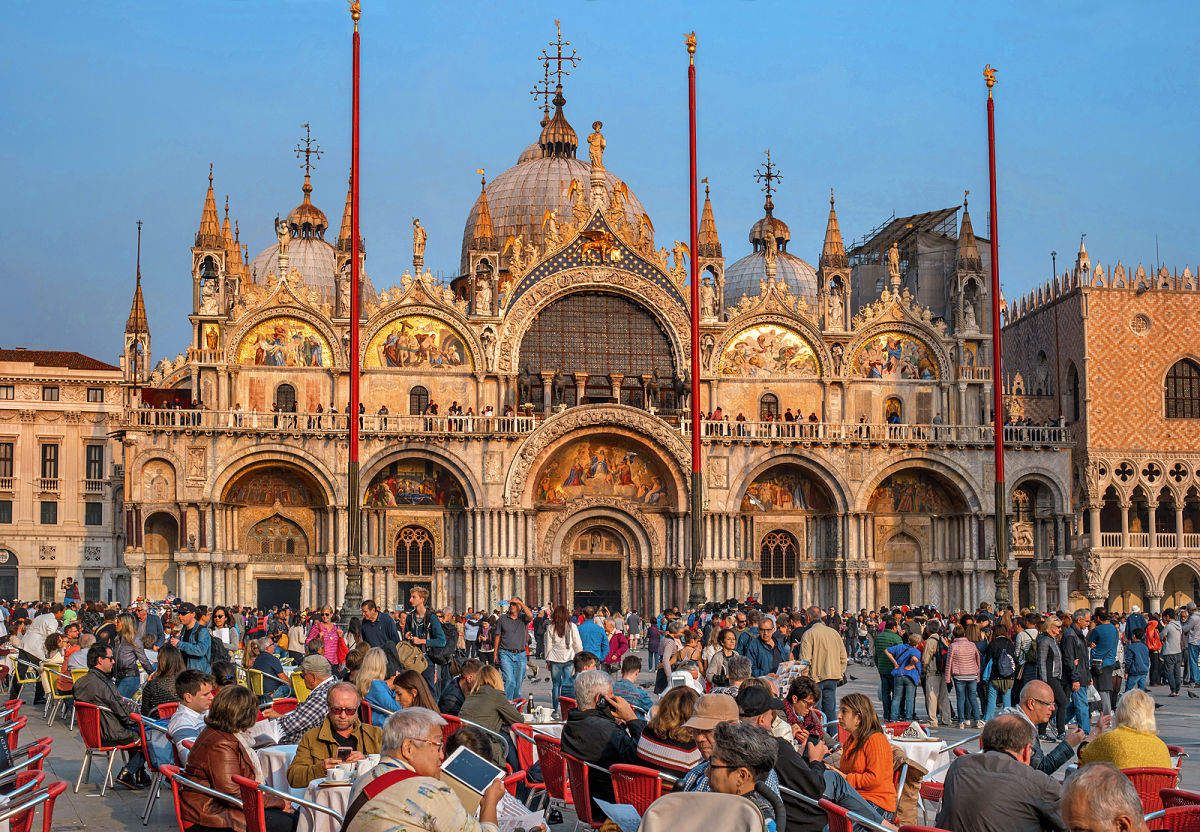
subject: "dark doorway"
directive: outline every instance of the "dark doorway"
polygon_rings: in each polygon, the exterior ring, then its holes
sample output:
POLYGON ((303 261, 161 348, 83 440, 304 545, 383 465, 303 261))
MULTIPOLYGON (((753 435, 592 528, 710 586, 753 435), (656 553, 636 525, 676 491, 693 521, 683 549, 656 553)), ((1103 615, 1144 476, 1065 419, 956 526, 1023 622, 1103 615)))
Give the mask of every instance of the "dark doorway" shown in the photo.
POLYGON ((39 577, 39 600, 45 602, 51 602, 55 600, 55 581, 53 577, 39 577))
POLYGON ((278 607, 287 604, 291 609, 296 610, 300 608, 301 581, 284 579, 257 579, 257 606, 264 611, 274 607, 278 607))
POLYGON ((0 599, 7 600, 11 600, 17 598, 17 572, 14 568, 0 571, 0 599))
POLYGON ((402 605, 408 607, 409 594, 412 589, 418 587, 422 587, 430 593, 426 605, 429 609, 433 609, 433 594, 432 583, 428 580, 401 579, 398 583, 397 605, 402 605))
POLYGON ((590 605, 597 607, 606 606, 613 611, 621 609, 621 560, 575 560, 573 565, 574 569, 574 606, 579 607, 590 605))
POLYGON ((897 607, 905 605, 911 605, 911 591, 912 587, 911 583, 903 583, 893 582, 889 584, 889 606, 893 607, 897 607))
POLYGON ((84 601, 95 601, 100 599, 101 591, 100 589, 101 581, 99 577, 84 577, 83 598, 84 601))
POLYGON ((781 608, 793 606, 793 586, 789 584, 762 584, 762 600, 764 607, 769 609, 775 607, 781 608))

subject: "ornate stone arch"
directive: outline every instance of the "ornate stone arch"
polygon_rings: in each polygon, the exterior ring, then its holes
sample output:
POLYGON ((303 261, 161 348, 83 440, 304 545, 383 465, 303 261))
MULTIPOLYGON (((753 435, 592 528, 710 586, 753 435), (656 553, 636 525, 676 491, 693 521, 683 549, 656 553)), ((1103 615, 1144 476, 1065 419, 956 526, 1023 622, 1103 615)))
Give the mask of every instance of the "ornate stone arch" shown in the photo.
POLYGON ((466 497, 467 507, 480 506, 484 489, 479 477, 469 464, 446 448, 430 443, 410 442, 399 448, 392 447, 377 453, 364 463, 360 480, 360 505, 365 496, 367 488, 377 474, 384 468, 394 462, 409 458, 427 459, 445 467, 457 477, 466 497))
POLYGON ((331 327, 324 317, 309 309, 293 305, 261 307, 239 319, 225 344, 225 361, 232 366, 237 366, 237 352, 244 338, 256 325, 270 319, 280 317, 290 317, 306 322, 316 329, 324 336, 330 347, 332 354, 329 368, 319 368, 328 371, 347 368, 348 360, 343 349, 342 339, 331 327))
POLYGON ((249 448, 226 459, 219 472, 209 482, 206 488, 204 499, 214 503, 221 502, 229 484, 253 466, 268 464, 294 467, 311 477, 322 490, 328 507, 346 504, 346 486, 343 478, 337 476, 315 455, 304 454, 287 445, 271 444, 249 448))
POLYGON ((851 486, 829 461, 814 453, 800 454, 792 452, 776 453, 764 448, 750 465, 744 467, 740 475, 732 483, 728 491, 729 501, 725 510, 736 511, 740 505, 747 489, 758 477, 772 468, 782 465, 795 465, 813 474, 834 499, 834 514, 845 514, 850 508, 851 486))
POLYGON ((938 382, 948 382, 952 380, 954 364, 941 339, 936 333, 925 327, 901 320, 882 319, 874 322, 866 329, 858 333, 845 352, 845 374, 851 376, 852 364, 859 351, 867 341, 887 332, 897 332, 908 335, 922 342, 938 362, 938 378, 934 380, 923 380, 927 383, 938 382))
POLYGON ((805 340, 812 349, 818 364, 817 380, 833 375, 832 362, 828 348, 819 330, 806 316, 775 313, 753 313, 744 316, 740 316, 730 321, 718 338, 709 363, 708 371, 714 375, 718 374, 720 361, 725 351, 733 340, 747 330, 759 325, 772 324, 794 330, 805 340))
POLYGON ((1177 568, 1181 566, 1187 567, 1200 581, 1200 567, 1195 559, 1183 557, 1179 557, 1172 560, 1159 570, 1158 575, 1158 580, 1152 585, 1147 584, 1152 590, 1156 588, 1161 591, 1165 592, 1167 577, 1177 568))
POLYGON ((406 302, 402 299, 393 302, 377 311, 370 319, 360 336, 360 357, 365 355, 366 349, 374 337, 385 327, 399 318, 412 315, 419 315, 440 320, 460 337, 470 353, 470 357, 475 373, 485 372, 486 366, 485 354, 476 332, 464 317, 446 307, 430 304, 406 302))
POLYGON ((627 543, 638 543, 636 547, 629 545, 629 552, 639 551, 651 562, 629 564, 637 568, 660 568, 667 565, 660 534, 649 518, 633 503, 622 499, 606 497, 590 497, 572 501, 554 518, 544 535, 542 550, 554 565, 560 565, 562 551, 569 532, 592 518, 606 520, 609 527, 622 526, 627 543))
POLYGON ((587 291, 617 294, 635 302, 656 319, 670 343, 675 367, 682 369, 690 366, 690 347, 682 335, 690 330, 689 312, 660 286, 634 273, 606 267, 573 268, 543 279, 517 298, 506 310, 498 335, 496 370, 503 373, 516 372, 520 365, 520 343, 541 310, 570 294, 587 291))
MULTIPOLYGON (((1155 579, 1148 566, 1136 558, 1123 558, 1115 561, 1107 566, 1103 574, 1102 585, 1106 593, 1109 591, 1112 579, 1118 570, 1126 566, 1132 567, 1143 579, 1147 592, 1161 591, 1161 585, 1155 579)), ((1162 573, 1164 578, 1170 571, 1162 573)))
POLYGON ((1064 490, 1052 471, 1042 466, 1032 466, 1024 469, 1007 484, 1006 505, 1011 506, 1014 493, 1018 487, 1030 481, 1047 488, 1053 497, 1054 510, 1056 514, 1064 514, 1067 510, 1068 501, 1064 490))
POLYGON ((675 464, 666 466, 675 481, 677 500, 685 501, 688 490, 688 473, 691 464, 690 450, 681 437, 664 422, 639 409, 621 405, 599 404, 572 407, 545 420, 540 427, 523 440, 509 469, 504 492, 505 506, 514 507, 531 502, 526 497, 526 488, 533 466, 539 462, 548 448, 574 432, 587 428, 607 427, 632 433, 636 439, 659 449, 664 459, 675 464))
POLYGON ((983 513, 982 487, 963 466, 951 460, 929 454, 900 456, 895 455, 888 461, 872 470, 862 481, 853 502, 855 512, 868 512, 871 496, 887 476, 902 470, 911 468, 930 470, 940 475, 957 489, 966 506, 969 514, 983 513))

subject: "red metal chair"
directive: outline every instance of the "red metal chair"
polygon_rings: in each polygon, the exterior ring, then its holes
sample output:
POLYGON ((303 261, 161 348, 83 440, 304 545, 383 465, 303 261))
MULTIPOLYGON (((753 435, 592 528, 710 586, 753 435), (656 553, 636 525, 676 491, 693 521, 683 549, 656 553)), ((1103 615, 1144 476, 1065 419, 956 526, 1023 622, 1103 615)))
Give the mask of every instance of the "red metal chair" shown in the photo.
POLYGON ((1200 793, 1170 788, 1165 788, 1160 790, 1160 796, 1164 809, 1173 808, 1184 806, 1196 806, 1200 805, 1200 793))
POLYGON ((1135 787, 1142 801, 1144 812, 1148 814, 1164 809, 1160 794, 1161 789, 1173 789, 1177 786, 1179 775, 1179 769, 1173 768, 1136 767, 1121 770, 1131 781, 1135 787))
POLYGON ((544 783, 551 805, 558 804, 561 808, 573 804, 573 797, 565 773, 561 749, 561 742, 558 738, 540 733, 535 733, 535 742, 544 783))
POLYGON ((159 705, 154 710, 157 719, 164 720, 169 720, 177 710, 181 702, 168 702, 159 705))
POLYGON ((19 745, 19 733, 27 724, 27 717, 20 717, 12 720, 7 724, 2 729, 7 739, 10 753, 17 752, 19 745))
POLYGON ((118 751, 123 750, 127 751, 138 748, 141 744, 141 740, 121 745, 107 746, 102 743, 100 727, 100 707, 91 704, 77 701, 76 708, 80 733, 85 745, 84 756, 75 788, 77 794, 81 784, 89 775, 93 756, 102 755, 108 759, 100 794, 104 795, 108 786, 112 781, 111 770, 118 751))
POLYGON ((528 780, 528 772, 536 762, 536 755, 535 732, 529 724, 523 723, 516 723, 511 726, 512 737, 516 750, 518 762, 521 772, 525 775, 524 784, 533 792, 541 791, 545 792, 545 784, 528 780))
POLYGON ((293 711, 298 707, 299 701, 294 697, 281 697, 271 701, 268 706, 278 714, 285 715, 293 711))
POLYGON ((53 813, 55 801, 67 788, 66 782, 59 781, 42 790, 23 795, 20 802, 5 809, 0 817, 8 821, 11 832, 30 832, 37 805, 43 805, 43 819, 42 832, 51 832, 53 821, 53 813))
MULTIPOLYGON (((143 826, 148 825, 148 820, 154 805, 159 796, 164 776, 160 767, 156 766, 148 739, 146 720, 139 714, 135 713, 130 716, 137 722, 146 766, 153 775, 148 797, 142 816, 143 826)), ((174 752, 174 744, 172 743, 172 749, 174 752)))
POLYGON ((443 741, 448 741, 451 735, 455 733, 462 725, 461 719, 455 716, 447 714, 442 714, 442 718, 448 723, 443 728, 443 741))
POLYGON ((884 728, 892 731, 894 735, 898 737, 912 725, 912 721, 904 721, 900 722, 885 723, 884 728))
POLYGON ((575 699, 570 697, 560 696, 558 700, 559 708, 559 715, 561 720, 566 720, 568 712, 578 707, 575 699))
POLYGON ((175 765, 165 764, 159 767, 159 769, 163 776, 171 785, 173 797, 173 804, 177 821, 179 832, 186 832, 186 828, 182 818, 179 788, 175 781, 176 776, 180 774, 180 767, 175 765))
POLYGON ((591 803, 587 764, 563 751, 562 759, 573 797, 576 815, 578 819, 577 824, 585 824, 592 829, 597 830, 602 826, 604 821, 596 817, 591 803))
POLYGON ((838 805, 826 799, 822 798, 819 802, 819 806, 825 811, 829 832, 854 832, 856 826, 876 832, 886 832, 887 828, 873 820, 861 817, 838 805))
POLYGON ((182 817, 181 801, 180 797, 182 789, 192 789, 242 809, 243 805, 240 799, 214 790, 186 778, 181 775, 179 767, 172 765, 164 765, 159 768, 171 784, 176 817, 180 832, 187 832, 187 827, 182 817))
POLYGON ((522 770, 521 771, 513 772, 504 777, 503 781, 506 791, 515 798, 518 786, 526 781, 526 771, 522 770))
POLYGON ((1165 830, 1169 832, 1198 832, 1200 828, 1200 806, 1182 806, 1167 809, 1159 813, 1154 813, 1154 817, 1148 817, 1146 822, 1151 830, 1165 830))
POLYGON ((1175 768, 1182 768, 1183 759, 1189 757, 1189 755, 1183 747, 1176 745, 1167 745, 1168 751, 1171 757, 1175 759, 1175 768))
POLYGON ((41 787, 45 777, 45 772, 38 770, 29 770, 18 773, 12 783, 12 789, 3 794, 3 799, 6 804, 16 804, 26 799, 26 793, 33 792, 41 787))
POLYGON ((656 770, 640 766, 627 764, 614 764, 610 769, 616 803, 630 805, 636 808, 640 815, 645 814, 650 804, 663 795, 663 785, 660 773, 656 770))
POLYGON ((315 812, 324 813, 336 819, 337 823, 333 828, 340 828, 344 820, 341 814, 332 809, 280 791, 239 775, 233 775, 232 779, 239 789, 242 810, 246 820, 247 832, 266 832, 265 804, 264 796, 269 795, 277 796, 315 812))
POLYGON ((936 827, 931 827, 915 825, 903 825, 899 827, 898 832, 949 832, 936 827))
POLYGON ((527 712, 526 711, 527 698, 519 698, 515 699, 509 700, 511 704, 513 704, 519 712, 523 713, 527 712))

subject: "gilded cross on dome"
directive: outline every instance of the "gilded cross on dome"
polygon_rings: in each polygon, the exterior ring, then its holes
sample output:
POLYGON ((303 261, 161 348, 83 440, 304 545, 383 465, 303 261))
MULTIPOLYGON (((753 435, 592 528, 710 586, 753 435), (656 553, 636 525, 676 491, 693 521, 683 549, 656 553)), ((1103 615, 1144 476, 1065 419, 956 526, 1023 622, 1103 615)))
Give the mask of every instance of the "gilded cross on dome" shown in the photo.
POLYGON ((529 92, 536 98, 538 96, 543 96, 543 103, 542 107, 544 115, 543 125, 549 121, 549 112, 550 94, 553 91, 549 84, 549 78, 550 74, 549 65, 549 59, 544 60, 539 58, 543 65, 544 71, 544 78, 541 82, 535 83, 534 89, 529 92))
POLYGON ((766 192, 768 201, 770 201, 774 187, 773 183, 778 181, 783 178, 782 174, 778 173, 776 167, 772 162, 770 156, 770 149, 765 151, 766 157, 766 161, 754 175, 754 178, 760 182, 764 183, 762 189, 766 192))
POLYGON ((309 177, 312 165, 312 157, 318 159, 323 155, 318 145, 311 140, 310 126, 308 122, 302 125, 306 132, 306 135, 303 141, 303 148, 299 142, 294 150, 298 159, 302 154, 305 160, 303 166, 306 173, 306 179, 309 177))
POLYGON ((556 48, 556 54, 552 55, 544 48, 538 60, 546 64, 547 70, 550 61, 554 61, 557 67, 553 72, 557 79, 557 85, 561 86, 562 76, 571 74, 569 69, 563 69, 563 62, 569 63, 572 67, 581 60, 574 49, 569 56, 563 55, 563 47, 571 45, 569 41, 562 41, 560 20, 556 19, 555 22, 557 35, 555 42, 551 42, 548 46, 556 48))

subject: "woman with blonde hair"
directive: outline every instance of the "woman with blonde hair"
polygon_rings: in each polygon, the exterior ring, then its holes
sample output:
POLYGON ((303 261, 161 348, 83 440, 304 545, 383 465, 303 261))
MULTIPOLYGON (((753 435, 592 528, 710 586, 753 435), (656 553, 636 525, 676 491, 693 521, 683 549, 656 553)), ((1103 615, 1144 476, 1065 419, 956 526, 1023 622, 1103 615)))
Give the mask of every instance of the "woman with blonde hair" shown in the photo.
POLYGON ((637 757, 648 766, 670 774, 683 774, 701 762, 702 756, 697 747, 693 731, 683 726, 691 717, 699 694, 689 687, 684 686, 671 689, 664 694, 658 703, 653 717, 645 727, 637 745, 637 757))
POLYGON ((148 672, 153 672, 155 666, 146 655, 144 649, 136 640, 136 620, 132 614, 123 613, 118 616, 116 625, 117 635, 113 644, 113 655, 114 659, 113 676, 118 692, 126 698, 131 698, 141 686, 141 679, 139 665, 148 672))
MULTIPOLYGON (((498 669, 491 665, 484 665, 480 669, 470 693, 466 697, 458 715, 461 719, 494 732, 499 733, 511 724, 523 722, 523 718, 515 706, 505 697, 503 677, 498 669)), ((493 737, 493 757, 496 764, 502 767, 506 761, 501 743, 493 737)), ((510 741, 509 746, 510 752, 514 747, 510 741)))
POLYGON ((893 781, 893 759, 891 749, 872 703, 866 695, 855 692, 841 698, 838 716, 839 727, 850 735, 844 746, 839 768, 848 782, 871 806, 883 820, 891 820, 896 808, 897 794, 893 781))
POLYGON ((404 704, 397 698, 393 683, 398 674, 394 674, 391 678, 387 678, 387 662, 384 650, 378 647, 371 647, 363 656, 354 681, 355 686, 362 700, 372 707, 372 724, 381 728, 388 715, 403 708, 404 704))
POLYGON ((1080 766, 1096 762, 1108 762, 1120 769, 1147 767, 1170 768, 1172 764, 1169 751, 1166 745, 1157 735, 1157 731, 1153 697, 1143 691, 1135 689, 1124 694, 1115 708, 1113 729, 1100 734, 1096 739, 1079 750, 1080 766))

